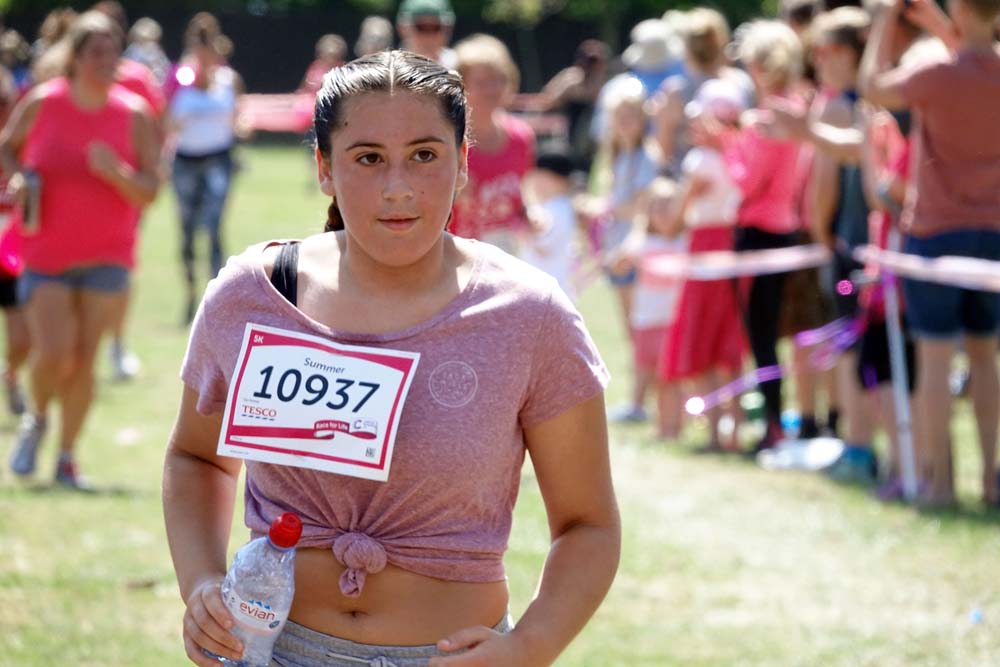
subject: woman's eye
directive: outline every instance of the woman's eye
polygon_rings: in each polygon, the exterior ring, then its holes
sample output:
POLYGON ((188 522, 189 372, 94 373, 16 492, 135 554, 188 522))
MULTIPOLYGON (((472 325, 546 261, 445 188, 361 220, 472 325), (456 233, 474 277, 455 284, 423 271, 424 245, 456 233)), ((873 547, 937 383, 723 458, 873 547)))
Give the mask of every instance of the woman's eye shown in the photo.
POLYGON ((436 158, 436 154, 432 150, 428 149, 423 149, 418 151, 414 154, 414 158, 419 162, 427 162, 431 161, 436 158))
POLYGON ((367 166, 377 164, 380 160, 380 156, 377 154, 371 153, 359 155, 357 161, 361 164, 367 166))

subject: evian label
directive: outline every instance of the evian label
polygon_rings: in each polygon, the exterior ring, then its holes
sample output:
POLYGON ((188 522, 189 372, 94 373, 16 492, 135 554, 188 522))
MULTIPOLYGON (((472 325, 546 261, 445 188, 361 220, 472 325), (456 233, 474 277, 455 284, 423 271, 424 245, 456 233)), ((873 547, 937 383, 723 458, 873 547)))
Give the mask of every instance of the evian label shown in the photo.
POLYGON ((284 613, 274 611, 267 603, 257 600, 245 600, 234 592, 230 592, 226 600, 226 604, 236 621, 240 624, 256 632, 271 634, 279 632, 284 624, 287 617, 287 609, 284 613))

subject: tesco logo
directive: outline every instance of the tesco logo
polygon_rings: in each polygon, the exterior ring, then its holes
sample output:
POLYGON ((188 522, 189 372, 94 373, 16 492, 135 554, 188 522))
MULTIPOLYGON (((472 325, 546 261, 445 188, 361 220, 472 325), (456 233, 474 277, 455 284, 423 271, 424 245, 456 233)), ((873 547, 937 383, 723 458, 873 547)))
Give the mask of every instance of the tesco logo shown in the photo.
POLYGON ((243 404, 243 415, 248 416, 270 418, 274 419, 277 415, 277 411, 273 408, 269 408, 258 406, 243 404))

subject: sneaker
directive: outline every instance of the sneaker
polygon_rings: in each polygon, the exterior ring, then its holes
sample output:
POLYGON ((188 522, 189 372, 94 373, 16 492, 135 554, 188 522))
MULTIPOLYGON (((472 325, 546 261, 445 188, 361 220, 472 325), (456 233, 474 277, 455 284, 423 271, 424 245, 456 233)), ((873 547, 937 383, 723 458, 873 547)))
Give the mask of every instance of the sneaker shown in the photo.
POLYGON ((82 491, 89 491, 93 488, 83 477, 79 475, 76 463, 71 457, 64 456, 60 456, 57 464, 55 478, 56 484, 70 489, 82 491))
POLYGON ((33 474, 36 468, 36 462, 38 446, 45 434, 46 426, 45 420, 29 413, 22 415, 17 437, 17 441, 10 460, 10 468, 16 475, 25 476, 33 474))
POLYGON ((115 379, 119 381, 127 381, 135 378, 141 370, 141 362, 135 354, 127 350, 121 342, 113 340, 110 349, 111 362, 115 379))
POLYGON ((645 422, 648 418, 647 412, 641 406, 623 405, 610 411, 608 417, 609 421, 617 423, 638 423, 645 422))
POLYGON ((849 446, 844 449, 843 454, 828 467, 822 471, 831 479, 838 482, 870 486, 875 484, 878 479, 878 469, 877 460, 873 451, 867 447, 849 446))
POLYGON ((20 385, 16 384, 6 385, 6 398, 8 410, 13 416, 20 416, 24 414, 26 407, 24 395, 20 385))
POLYGON ((877 488, 875 495, 878 500, 884 502, 900 502, 906 499, 902 479, 899 477, 893 477, 888 480, 877 488))

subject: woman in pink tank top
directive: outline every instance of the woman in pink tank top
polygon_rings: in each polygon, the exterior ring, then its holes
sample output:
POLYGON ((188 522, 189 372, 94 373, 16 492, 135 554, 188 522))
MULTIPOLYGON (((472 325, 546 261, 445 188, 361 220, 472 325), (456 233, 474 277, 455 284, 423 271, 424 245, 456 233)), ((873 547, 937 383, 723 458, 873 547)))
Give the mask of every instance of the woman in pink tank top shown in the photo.
POLYGON ((188 658, 203 667, 219 664, 204 651, 240 660, 244 647, 230 630, 251 623, 238 605, 229 606, 220 598, 240 458, 246 459, 245 522, 258 537, 278 512, 295 511, 305 526, 296 552, 295 595, 286 625, 277 627, 272 664, 294 667, 373 665, 520 667, 551 664, 593 614, 610 586, 619 559, 620 527, 610 476, 603 392, 609 375, 578 314, 554 279, 486 243, 444 234, 455 194, 467 181, 466 101, 460 76, 408 51, 391 51, 366 57, 329 72, 317 97, 315 112, 316 155, 321 191, 332 198, 326 232, 300 241, 261 243, 231 261, 209 286, 195 319, 181 376, 186 386, 165 462, 163 512, 185 610, 183 635, 188 658), (548 516, 552 544, 536 594, 515 628, 508 619, 508 592, 503 562, 525 454, 530 454, 548 516), (248 365, 254 346, 275 335, 283 343, 271 369, 248 365), (388 359, 411 380, 381 380, 372 358, 388 359), (235 458, 218 454, 219 442, 235 442, 240 438, 235 458), (312 426, 340 423, 329 438, 312 426), (270 334, 243 336, 246 327, 266 327, 270 334), (265 452, 290 451, 291 458, 274 458, 265 452))
POLYGON ((46 431, 49 404, 59 402, 61 409, 60 452, 55 481, 75 489, 84 486, 76 471, 74 448, 92 399, 93 367, 97 346, 109 323, 117 321, 125 304, 129 269, 133 266, 139 208, 153 200, 157 190, 157 140, 147 104, 113 82, 122 42, 116 26, 105 15, 90 11, 76 19, 68 36, 71 45, 65 75, 36 86, 17 106, 0 139, 0 158, 4 172, 11 174, 9 187, 21 204, 14 217, 21 231, 24 271, 19 280, 19 297, 25 308, 33 352, 31 364, 31 409, 23 416, 10 468, 24 477, 34 472, 37 451, 46 431))

